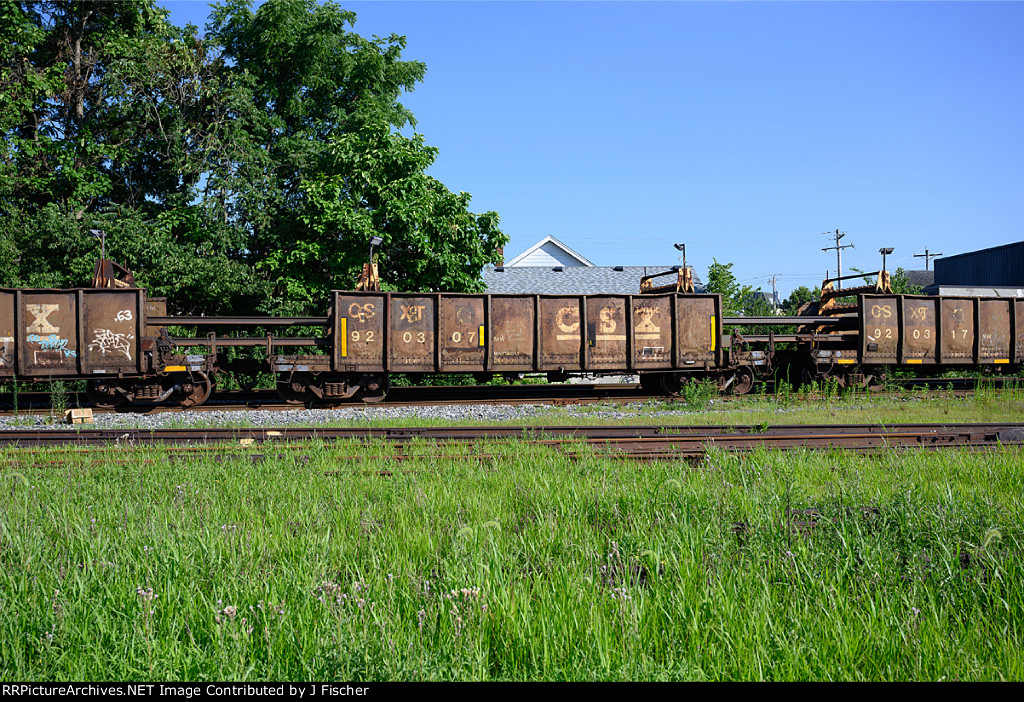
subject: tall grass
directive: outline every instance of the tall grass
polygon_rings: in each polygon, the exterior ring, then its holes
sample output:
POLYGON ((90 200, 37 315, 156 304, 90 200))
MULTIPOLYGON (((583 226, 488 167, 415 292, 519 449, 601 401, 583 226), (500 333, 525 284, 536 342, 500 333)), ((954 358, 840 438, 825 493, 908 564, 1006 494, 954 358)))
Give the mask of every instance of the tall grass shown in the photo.
POLYGON ((1020 452, 1010 449, 987 453, 890 451, 873 456, 756 452, 743 458, 717 453, 698 468, 678 461, 643 464, 614 460, 582 445, 574 458, 516 442, 469 447, 413 446, 408 460, 395 461, 387 444, 320 446, 295 452, 266 447, 227 447, 207 457, 129 448, 108 449, 97 461, 84 453, 4 454, 0 488, 0 675, 3 679, 250 680, 302 679, 489 680, 816 680, 1021 679, 1024 673, 1024 584, 1020 452), (340 458, 362 450, 357 462, 340 458))

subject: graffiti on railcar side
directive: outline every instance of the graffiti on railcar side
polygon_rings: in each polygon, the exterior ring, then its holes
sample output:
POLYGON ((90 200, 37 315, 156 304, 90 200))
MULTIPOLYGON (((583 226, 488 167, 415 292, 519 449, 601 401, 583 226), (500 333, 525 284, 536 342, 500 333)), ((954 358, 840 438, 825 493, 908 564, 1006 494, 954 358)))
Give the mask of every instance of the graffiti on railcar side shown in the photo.
POLYGON ((88 347, 91 350, 98 349, 103 356, 108 353, 122 353, 130 360, 131 341, 134 339, 134 335, 125 333, 116 333, 108 329, 94 329, 94 336, 88 347))
POLYGON ((37 334, 31 334, 25 338, 28 343, 39 343, 41 350, 56 351, 61 351, 64 357, 77 357, 77 352, 67 348, 69 340, 58 336, 54 334, 44 337, 37 334))

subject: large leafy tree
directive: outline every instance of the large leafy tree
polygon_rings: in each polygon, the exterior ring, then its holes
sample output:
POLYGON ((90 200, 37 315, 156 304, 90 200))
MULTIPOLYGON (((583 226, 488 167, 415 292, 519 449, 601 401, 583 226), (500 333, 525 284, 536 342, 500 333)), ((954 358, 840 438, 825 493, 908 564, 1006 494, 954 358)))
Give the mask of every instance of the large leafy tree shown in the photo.
POLYGON ((250 81, 252 99, 257 109, 243 125, 252 142, 260 144, 268 158, 239 158, 234 171, 217 178, 215 186, 227 190, 232 221, 249 233, 247 248, 251 262, 273 285, 267 311, 296 311, 325 299, 327 289, 351 287, 366 256, 369 237, 379 234, 384 240, 379 257, 383 281, 393 289, 476 291, 482 289, 479 273, 508 239, 498 230, 496 213, 477 215, 468 211, 469 194, 455 194, 425 173, 437 154, 419 136, 405 137, 396 130, 415 124, 412 114, 398 102, 401 92, 413 89, 426 72, 423 63, 399 59, 406 40, 396 35, 368 40, 349 30, 356 17, 331 3, 297 0, 267 2, 254 11, 249 0, 231 0, 215 9, 209 32, 223 47, 225 71, 250 81))
POLYGON ((478 290, 480 269, 505 241, 494 214, 470 214, 468 194, 454 194, 424 173, 437 154, 419 136, 405 137, 397 132, 414 120, 397 98, 424 77, 423 64, 400 60, 402 37, 367 40, 349 30, 356 17, 330 3, 319 5, 311 0, 270 0, 254 12, 249 2, 230 1, 216 9, 204 40, 195 27, 175 28, 153 1, 0 0, 0 284, 15 286, 80 286, 88 277, 99 247, 87 229, 105 229, 109 251, 135 268, 137 279, 154 293, 170 295, 173 308, 194 314, 260 309, 269 312, 321 308, 329 288, 352 286, 372 234, 385 238, 382 272, 392 288, 478 290))
POLYGON ((217 65, 193 28, 175 29, 152 1, 114 2, 0 0, 0 229, 0 274, 5 285, 66 287, 83 284, 89 277, 100 246, 87 232, 93 228, 106 230, 109 251, 135 268, 138 280, 155 294, 171 294, 187 312, 224 310, 258 287, 250 269, 237 259, 244 241, 197 200, 197 188, 208 169, 206 162, 218 139, 217 112, 238 99, 217 80, 217 65))

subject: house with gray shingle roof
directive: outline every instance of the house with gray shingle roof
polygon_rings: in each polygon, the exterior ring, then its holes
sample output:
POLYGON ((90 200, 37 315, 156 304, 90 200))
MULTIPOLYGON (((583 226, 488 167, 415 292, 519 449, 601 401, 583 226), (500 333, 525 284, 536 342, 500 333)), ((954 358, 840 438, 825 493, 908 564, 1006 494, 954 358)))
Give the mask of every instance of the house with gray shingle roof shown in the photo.
MULTIPOLYGON (((496 294, 639 294, 641 277, 669 270, 678 270, 679 266, 662 265, 648 266, 597 266, 553 237, 549 235, 502 266, 489 266, 484 269, 482 276, 487 288, 486 292, 496 294)), ((695 292, 706 292, 703 285, 694 274, 695 292)), ((657 282, 668 283, 673 279, 665 278, 657 282)))

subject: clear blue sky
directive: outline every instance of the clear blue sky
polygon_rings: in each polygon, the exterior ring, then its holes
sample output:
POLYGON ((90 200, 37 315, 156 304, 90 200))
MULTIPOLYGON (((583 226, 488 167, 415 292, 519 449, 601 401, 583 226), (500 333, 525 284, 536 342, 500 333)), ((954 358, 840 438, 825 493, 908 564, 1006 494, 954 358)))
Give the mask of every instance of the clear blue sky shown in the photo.
MULTIPOLYGON (((782 295, 799 285, 815 286, 837 264, 825 231, 845 230, 843 268, 878 269, 882 245, 896 247, 889 267, 924 268, 923 260, 912 257, 926 248, 947 255, 1024 240, 1024 3, 338 2, 359 16, 353 29, 364 36, 398 34, 409 40, 403 57, 426 63, 426 79, 402 100, 419 120, 415 130, 441 152, 431 173, 453 190, 472 193, 472 211, 496 210, 510 239, 506 259, 551 234, 599 265, 671 265, 679 262, 673 243, 686 242, 688 261, 703 279, 711 261, 732 262, 739 281, 770 290, 769 276, 776 274, 782 295)), ((204 25, 209 8, 205 1, 163 0, 174 23, 204 25)))

